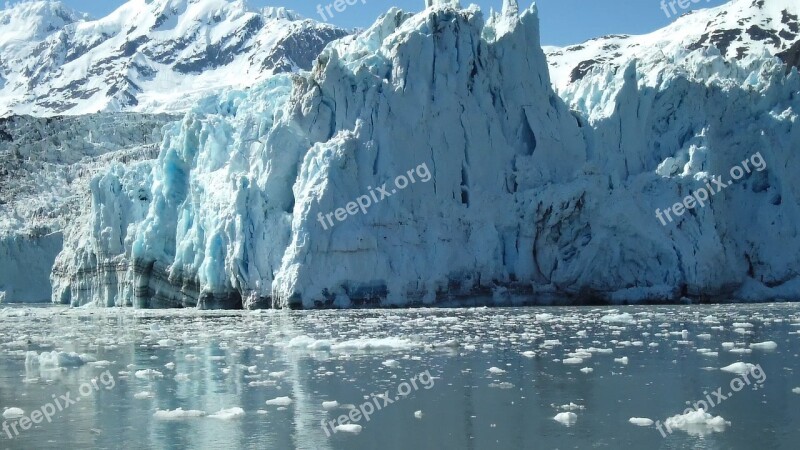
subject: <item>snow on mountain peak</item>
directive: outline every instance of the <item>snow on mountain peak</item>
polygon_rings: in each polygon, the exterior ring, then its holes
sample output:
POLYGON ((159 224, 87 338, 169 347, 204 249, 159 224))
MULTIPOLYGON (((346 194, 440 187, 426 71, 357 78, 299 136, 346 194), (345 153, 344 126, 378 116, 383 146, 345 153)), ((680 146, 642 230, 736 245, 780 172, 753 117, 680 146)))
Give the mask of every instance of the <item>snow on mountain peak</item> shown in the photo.
POLYGON ((593 117, 601 117, 613 112, 609 100, 615 98, 626 68, 635 63, 637 77, 642 85, 656 86, 676 76, 687 76, 707 82, 734 82, 739 84, 762 85, 768 84, 769 80, 759 79, 765 65, 785 64, 788 72, 793 67, 800 67, 800 4, 792 0, 735 0, 721 6, 693 11, 682 16, 665 28, 643 35, 608 35, 563 48, 547 47, 546 51, 554 87, 574 108, 587 112, 593 117), (778 62, 770 61, 774 56, 778 62))
POLYGON ((103 111, 129 111, 154 112, 187 110, 198 98, 228 87, 246 87, 274 73, 310 69, 313 61, 328 42, 347 35, 347 31, 329 25, 301 19, 299 15, 283 8, 249 9, 242 0, 130 0, 106 16, 95 20, 89 20, 55 2, 39 2, 21 3, 0 12, 0 74, 0 114, 29 114, 43 116, 59 114, 82 114, 103 111))
POLYGON ((44 1, 29 1, 12 4, 9 8, 0 10, 0 49, 10 46, 22 44, 27 41, 40 39, 61 29, 70 24, 86 19, 86 15, 75 12, 58 1, 48 0, 44 1))

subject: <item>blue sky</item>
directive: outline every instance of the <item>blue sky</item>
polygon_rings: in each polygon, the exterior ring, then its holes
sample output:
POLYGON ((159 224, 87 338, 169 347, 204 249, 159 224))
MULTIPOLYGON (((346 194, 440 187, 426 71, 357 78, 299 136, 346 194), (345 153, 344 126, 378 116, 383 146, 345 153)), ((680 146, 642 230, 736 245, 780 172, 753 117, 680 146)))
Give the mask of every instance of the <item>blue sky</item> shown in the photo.
MULTIPOLYGON (((681 10, 670 18, 661 8, 661 0, 538 0, 542 25, 542 43, 548 45, 563 45, 581 42, 591 38, 606 34, 637 34, 649 32, 668 24, 685 10, 681 10)), ((406 10, 420 10, 424 0, 362 0, 358 0, 356 4, 348 7, 342 13, 337 13, 326 21, 345 27, 366 27, 391 6, 397 6, 406 10)), ((323 20, 317 12, 317 5, 327 6, 335 0, 246 0, 250 6, 284 6, 293 9, 310 18, 323 20)), ((99 17, 108 13, 124 2, 123 0, 62 0, 62 2, 77 10, 99 17)), ((498 10, 503 0, 462 0, 462 4, 476 3, 486 10, 492 6, 498 10)), ((722 0, 697 0, 699 3, 692 3, 689 9, 696 7, 715 6, 726 2, 722 0)), ((524 0, 520 0, 520 7, 526 7, 532 2, 524 0)))

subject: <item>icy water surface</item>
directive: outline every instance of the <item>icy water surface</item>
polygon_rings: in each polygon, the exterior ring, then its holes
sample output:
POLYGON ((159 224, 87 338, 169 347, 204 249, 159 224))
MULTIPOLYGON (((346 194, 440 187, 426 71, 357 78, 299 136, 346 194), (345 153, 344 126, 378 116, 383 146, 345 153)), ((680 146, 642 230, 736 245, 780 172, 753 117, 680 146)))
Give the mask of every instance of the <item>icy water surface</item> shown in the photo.
POLYGON ((0 310, 0 404, 9 430, 0 433, 0 448, 29 449, 103 448, 284 449, 527 449, 610 448, 791 449, 800 441, 800 305, 779 304, 748 306, 672 306, 668 307, 379 310, 298 312, 276 311, 252 312, 150 311, 12 307, 0 310), (663 422, 701 400, 714 402, 695 424, 685 420, 668 431, 663 422))

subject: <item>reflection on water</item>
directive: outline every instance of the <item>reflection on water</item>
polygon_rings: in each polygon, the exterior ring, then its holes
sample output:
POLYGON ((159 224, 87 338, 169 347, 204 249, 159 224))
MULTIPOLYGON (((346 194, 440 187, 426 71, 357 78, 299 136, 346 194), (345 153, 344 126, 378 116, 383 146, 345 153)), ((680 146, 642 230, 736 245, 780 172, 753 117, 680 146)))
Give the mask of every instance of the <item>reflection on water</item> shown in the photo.
POLYGON ((380 449, 657 448, 793 448, 800 437, 800 403, 798 365, 800 309, 793 305, 553 308, 382 310, 297 312, 284 311, 234 312, 104 310, 13 307, 0 315, 0 408, 20 408, 28 415, 67 393, 80 400, 25 430, 0 434, 0 448, 171 448, 380 449), (676 429, 664 439, 655 426, 631 425, 629 418, 648 418, 662 423, 721 386, 727 390, 736 373, 718 370, 738 361, 763 367, 764 383, 751 383, 708 411, 731 425, 689 433, 676 429), (369 403, 376 406, 368 418, 350 411, 369 403), (431 374, 430 384, 410 385, 423 373, 431 374), (178 408, 204 416, 176 418, 178 408), (555 421, 556 414, 569 412, 573 420, 555 421), (102 373, 113 375, 113 388, 103 382, 102 373), (336 432, 330 432, 340 417, 347 420, 336 432), (159 410, 173 420, 153 416, 159 410), (225 409, 224 418, 209 417, 225 409), (755 345, 769 340, 778 346, 755 345))

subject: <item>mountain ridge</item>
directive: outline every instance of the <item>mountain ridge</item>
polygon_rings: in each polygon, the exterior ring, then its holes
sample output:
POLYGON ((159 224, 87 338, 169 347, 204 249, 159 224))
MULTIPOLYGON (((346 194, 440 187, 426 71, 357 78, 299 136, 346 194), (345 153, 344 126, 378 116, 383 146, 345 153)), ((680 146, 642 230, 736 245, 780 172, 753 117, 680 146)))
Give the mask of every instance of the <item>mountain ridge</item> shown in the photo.
POLYGON ((351 32, 302 18, 298 14, 284 8, 269 7, 258 10, 248 9, 242 1, 214 0, 130 0, 105 17, 94 19, 71 10, 59 2, 48 0, 20 3, 0 12, 0 111, 2 115, 27 114, 38 116, 69 115, 125 111, 155 113, 184 111, 200 98, 226 88, 245 88, 272 74, 310 69, 313 61, 327 43, 351 32))

